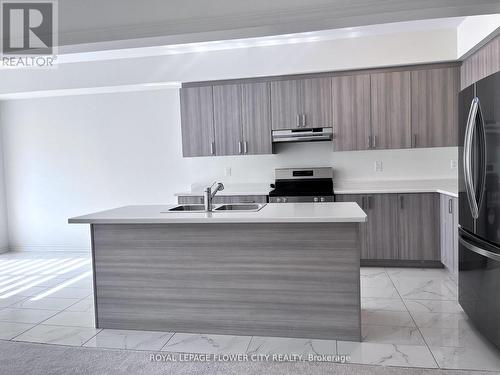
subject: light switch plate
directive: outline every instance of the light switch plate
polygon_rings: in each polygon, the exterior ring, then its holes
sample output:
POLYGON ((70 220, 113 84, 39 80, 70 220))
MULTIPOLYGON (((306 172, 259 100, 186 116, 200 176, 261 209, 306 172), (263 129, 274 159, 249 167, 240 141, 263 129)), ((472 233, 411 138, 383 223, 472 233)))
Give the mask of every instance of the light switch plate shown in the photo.
POLYGON ((232 172, 231 167, 225 167, 224 169, 224 173, 225 177, 230 177, 232 172))
POLYGON ((375 172, 382 172, 383 170, 383 162, 381 161, 375 161, 375 165, 374 166, 375 172))
POLYGON ((450 162, 450 169, 456 169, 457 167, 457 160, 452 159, 450 162))

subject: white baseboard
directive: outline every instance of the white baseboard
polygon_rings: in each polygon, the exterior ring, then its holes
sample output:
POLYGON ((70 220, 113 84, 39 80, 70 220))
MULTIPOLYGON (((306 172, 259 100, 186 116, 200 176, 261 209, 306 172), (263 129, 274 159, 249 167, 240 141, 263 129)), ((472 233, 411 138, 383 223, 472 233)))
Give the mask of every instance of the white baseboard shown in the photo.
POLYGON ((70 253, 68 252, 85 253, 90 253, 91 250, 90 247, 79 246, 57 245, 22 245, 20 246, 10 246, 8 251, 19 252, 55 252, 59 253, 63 252, 70 253))

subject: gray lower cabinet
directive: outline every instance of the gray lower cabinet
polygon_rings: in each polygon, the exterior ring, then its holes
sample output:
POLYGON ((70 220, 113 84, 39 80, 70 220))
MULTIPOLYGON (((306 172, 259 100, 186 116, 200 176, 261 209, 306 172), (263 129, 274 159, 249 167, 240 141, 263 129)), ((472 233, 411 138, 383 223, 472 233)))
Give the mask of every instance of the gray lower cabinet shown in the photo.
POLYGON ((449 147, 458 145, 458 104, 459 82, 459 67, 449 67, 447 68, 417 70, 411 72, 411 82, 412 148, 431 147, 449 147))
POLYGON ((248 84, 232 84, 213 86, 213 100, 216 155, 270 154, 272 150, 270 120, 269 83, 250 83, 248 84))
POLYGON ((371 132, 370 123, 371 123, 370 114, 370 74, 359 74, 357 75, 334 77, 332 79, 333 111, 333 118, 334 138, 333 143, 335 151, 365 150, 370 147, 371 132))
POLYGON ((347 195, 336 195, 336 201, 349 202, 356 202, 364 210, 367 215, 367 222, 360 225, 361 247, 361 259, 366 260, 398 260, 398 243, 397 220, 398 201, 397 194, 349 194, 347 195))
POLYGON ((371 74, 371 125, 372 129, 371 148, 376 149, 398 149, 411 147, 411 128, 410 107, 411 103, 410 80, 410 71, 399 71, 397 72, 388 72, 371 74))
POLYGON ((181 122, 182 124, 182 145, 184 157, 199 156, 208 156, 215 155, 215 135, 213 117, 213 95, 212 86, 206 87, 198 87, 184 88, 180 89, 181 122))
MULTIPOLYGON (((213 203, 218 204, 241 203, 267 203, 268 199, 268 195, 216 195, 213 200, 213 203)), ((178 204, 204 204, 204 196, 178 196, 178 204)))
POLYGON ((440 198, 440 237, 441 263, 449 270, 452 275, 456 276, 458 272, 458 199, 442 194, 440 198))
POLYGON ((314 78, 291 80, 284 80, 271 82, 271 101, 272 129, 314 128, 317 127, 328 127, 332 126, 332 82, 330 77, 323 78, 314 78))
POLYGON ((440 253, 439 200, 439 194, 417 193, 415 194, 348 194, 336 195, 336 201, 352 201, 357 202, 367 215, 367 222, 360 225, 361 247, 361 260, 372 262, 363 264, 398 265, 412 264, 424 262, 429 265, 438 265, 440 260, 440 253))
POLYGON ((412 194, 398 194, 399 205, 398 214, 399 250, 399 259, 417 261, 440 261, 440 243, 439 236, 440 232, 439 217, 439 209, 440 205, 439 194, 435 193, 416 193, 412 194))

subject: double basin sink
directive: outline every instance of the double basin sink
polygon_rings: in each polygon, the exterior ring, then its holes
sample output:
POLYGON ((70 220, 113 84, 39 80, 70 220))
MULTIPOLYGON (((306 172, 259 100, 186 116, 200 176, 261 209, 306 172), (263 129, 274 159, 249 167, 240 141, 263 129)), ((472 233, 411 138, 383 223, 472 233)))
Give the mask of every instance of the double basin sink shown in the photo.
MULTIPOLYGON (((213 212, 256 212, 263 208, 266 204, 246 204, 241 203, 237 204, 222 204, 213 206, 213 212)), ((168 208, 168 212, 205 212, 205 208, 203 204, 182 204, 169 209, 168 208)))

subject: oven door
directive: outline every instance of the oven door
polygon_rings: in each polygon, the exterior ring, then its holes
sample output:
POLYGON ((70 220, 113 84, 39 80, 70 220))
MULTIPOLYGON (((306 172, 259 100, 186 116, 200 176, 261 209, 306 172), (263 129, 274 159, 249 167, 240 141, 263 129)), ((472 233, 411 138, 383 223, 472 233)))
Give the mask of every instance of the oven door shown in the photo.
POLYGON ((491 244, 473 234, 459 228, 459 300, 460 304, 478 330, 498 347, 500 346, 500 247, 491 244))

